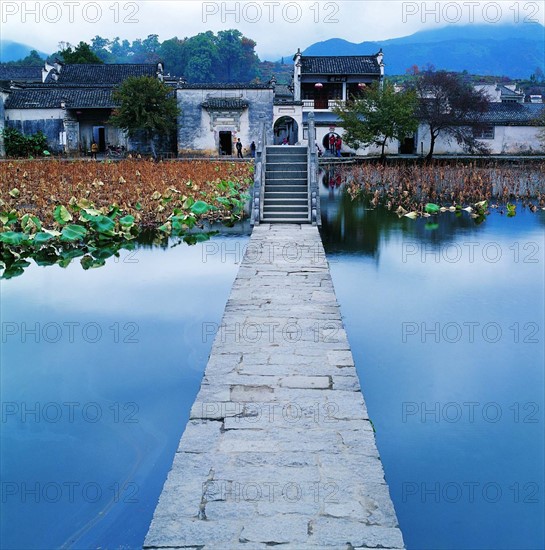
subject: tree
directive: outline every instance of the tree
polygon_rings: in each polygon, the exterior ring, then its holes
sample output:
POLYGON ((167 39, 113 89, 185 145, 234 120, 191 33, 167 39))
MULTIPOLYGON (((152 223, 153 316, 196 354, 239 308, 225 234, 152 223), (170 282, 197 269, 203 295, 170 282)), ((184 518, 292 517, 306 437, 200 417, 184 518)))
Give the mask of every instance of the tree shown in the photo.
POLYGON ((417 99, 415 91, 410 90, 397 93, 393 84, 386 82, 381 86, 377 81, 363 92, 360 96, 348 101, 344 107, 336 107, 334 111, 342 121, 342 126, 345 130, 344 139, 347 144, 356 149, 360 147, 374 144, 381 147, 381 159, 385 159, 385 147, 388 140, 397 139, 401 140, 417 130, 418 124, 415 114, 417 99))
POLYGON ((61 46, 60 55, 66 64, 103 64, 103 62, 91 49, 90 45, 82 41, 73 49, 69 43, 64 47, 61 46))
POLYGON ((219 31, 215 40, 219 58, 216 73, 216 78, 221 82, 242 82, 249 81, 256 77, 259 60, 254 50, 256 45, 254 41, 243 36, 241 32, 237 30, 227 30, 225 31, 219 31))
POLYGON ((458 75, 441 71, 428 70, 417 76, 415 87, 419 100, 417 113, 420 121, 428 127, 430 135, 430 148, 427 157, 428 161, 432 158, 436 141, 440 134, 447 135, 447 139, 454 138, 468 153, 489 153, 489 148, 475 137, 474 132, 482 126, 481 116, 488 108, 488 99, 485 93, 474 89, 470 84, 463 81, 458 75))
POLYGON ((31 50, 29 54, 24 58, 20 60, 7 62, 6 65, 11 66, 15 65, 16 66, 43 66, 45 60, 40 56, 36 50, 31 50))
POLYGON ((114 90, 113 97, 114 101, 120 105, 113 113, 109 120, 111 124, 126 131, 130 137, 136 137, 141 131, 150 143, 153 156, 156 157, 154 138, 158 136, 167 136, 176 126, 176 121, 180 112, 177 103, 175 92, 165 84, 156 78, 145 76, 140 77, 129 77, 122 83, 120 87, 114 90))
POLYGON ((188 81, 193 82, 216 82, 216 71, 219 64, 219 54, 214 33, 211 31, 199 34, 190 38, 186 41, 187 55, 188 62, 185 68, 185 76, 188 81))

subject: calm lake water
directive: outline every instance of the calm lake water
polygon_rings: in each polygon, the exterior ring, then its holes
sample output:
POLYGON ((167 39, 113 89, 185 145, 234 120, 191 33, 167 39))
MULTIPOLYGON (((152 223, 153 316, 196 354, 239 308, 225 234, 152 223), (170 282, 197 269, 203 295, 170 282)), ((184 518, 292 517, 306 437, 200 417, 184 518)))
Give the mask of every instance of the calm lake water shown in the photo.
MULTIPOLYGON (((426 220, 413 221, 387 212, 366 210, 334 189, 322 188, 323 238, 341 308, 399 520, 409 549, 540 549, 544 547, 544 288, 545 212, 519 211, 514 219, 494 213, 478 227, 468 215, 441 214, 434 230, 426 220)), ((109 259, 103 268, 83 272, 77 260, 67 268, 30 266, 22 277, 2 282, 2 353, 1 358, 2 434, 2 548, 140 548, 201 379, 212 342, 214 324, 219 322, 249 234, 247 226, 198 245, 122 251, 119 260, 109 259)))
POLYGON ((544 343, 545 281, 544 244, 545 211, 534 213, 520 209, 513 219, 493 213, 479 226, 467 214, 442 213, 434 230, 426 219, 410 220, 382 210, 369 211, 336 189, 322 189, 322 234, 337 294, 370 416, 377 430, 377 442, 405 541, 408 549, 545 549, 544 520, 544 343))

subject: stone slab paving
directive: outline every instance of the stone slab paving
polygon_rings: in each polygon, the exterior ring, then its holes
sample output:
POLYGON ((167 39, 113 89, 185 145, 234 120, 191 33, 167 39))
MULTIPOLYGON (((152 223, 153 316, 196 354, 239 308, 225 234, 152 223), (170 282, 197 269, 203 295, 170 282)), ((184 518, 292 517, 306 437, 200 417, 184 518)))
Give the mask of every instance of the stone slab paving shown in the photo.
POLYGON ((318 229, 312 225, 264 224, 255 227, 218 329, 202 383, 145 540, 146 549, 263 549, 278 545, 283 549, 402 549, 404 544, 384 474, 337 301, 318 229))

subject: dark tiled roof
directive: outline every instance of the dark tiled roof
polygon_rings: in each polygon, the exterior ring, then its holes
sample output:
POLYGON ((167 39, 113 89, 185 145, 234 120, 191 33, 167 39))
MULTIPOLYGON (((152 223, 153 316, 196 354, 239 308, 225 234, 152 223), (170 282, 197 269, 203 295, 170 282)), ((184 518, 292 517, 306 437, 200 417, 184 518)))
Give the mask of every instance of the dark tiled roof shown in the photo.
POLYGON ((45 83, 65 85, 78 84, 113 85, 121 84, 125 80, 130 77, 135 77, 146 76, 155 77, 157 73, 157 65, 153 63, 145 64, 69 64, 63 65, 58 75, 56 82, 53 77, 53 71, 49 73, 45 83))
POLYGON ((321 56, 301 56, 301 70, 302 74, 336 74, 340 75, 357 74, 380 74, 380 68, 375 56, 337 56, 333 57, 321 56))
POLYGON ((278 84, 275 89, 275 98, 290 98, 291 96, 292 100, 294 95, 293 93, 290 89, 288 85, 278 84))
POLYGON ((0 81, 27 81, 42 82, 42 66, 20 66, 0 65, 0 81))
POLYGON ((503 125, 532 125, 537 124, 536 120, 540 114, 545 108, 545 104, 532 104, 510 103, 502 103, 494 102, 489 104, 488 110, 479 117, 482 122, 490 124, 503 125))
POLYGON ((5 105, 5 109, 24 109, 41 108, 48 109, 61 108, 61 102, 65 100, 67 109, 106 108, 112 108, 117 107, 112 98, 113 88, 109 87, 77 88, 55 88, 31 88, 12 91, 9 95, 5 105))
POLYGON ((270 84, 258 83, 178 83, 178 87, 181 89, 272 89, 272 86, 270 84))
POLYGON ((514 91, 507 87, 503 85, 498 85, 497 88, 500 92, 502 97, 503 96, 509 96, 520 97, 524 95, 522 92, 514 91))
POLYGON ((201 105, 206 109, 230 109, 241 110, 247 108, 249 104, 249 102, 245 100, 237 98, 209 98, 201 105))

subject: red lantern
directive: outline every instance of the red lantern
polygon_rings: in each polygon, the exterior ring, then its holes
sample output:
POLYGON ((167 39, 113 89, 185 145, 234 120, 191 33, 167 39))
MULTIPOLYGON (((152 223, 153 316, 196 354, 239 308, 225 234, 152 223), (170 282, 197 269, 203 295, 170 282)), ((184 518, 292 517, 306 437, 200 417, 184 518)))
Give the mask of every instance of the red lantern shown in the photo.
POLYGON ((366 86, 366 84, 364 83, 358 83, 358 88, 361 90, 365 88, 366 86))
POLYGON ((315 86, 314 84, 315 88, 319 89, 323 88, 323 84, 319 82, 315 84, 315 86))

